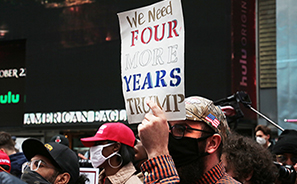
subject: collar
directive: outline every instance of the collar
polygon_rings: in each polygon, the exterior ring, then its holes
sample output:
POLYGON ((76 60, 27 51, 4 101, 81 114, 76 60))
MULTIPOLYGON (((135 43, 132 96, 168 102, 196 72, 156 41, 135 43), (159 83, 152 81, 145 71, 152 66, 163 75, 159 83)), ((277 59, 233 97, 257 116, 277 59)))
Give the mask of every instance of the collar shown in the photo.
POLYGON ((224 176, 225 172, 224 166, 223 165, 221 161, 220 163, 219 163, 210 169, 210 170, 203 174, 203 176, 199 179, 197 183, 201 184, 205 184, 216 183, 224 176))
MULTIPOLYGON (((131 161, 130 163, 129 163, 121 168, 118 172, 113 175, 109 176, 106 176, 107 179, 113 184, 121 184, 126 182, 136 171, 136 170, 133 164, 132 163, 131 161)), ((105 175, 104 170, 100 173, 101 177, 103 175, 105 175)))

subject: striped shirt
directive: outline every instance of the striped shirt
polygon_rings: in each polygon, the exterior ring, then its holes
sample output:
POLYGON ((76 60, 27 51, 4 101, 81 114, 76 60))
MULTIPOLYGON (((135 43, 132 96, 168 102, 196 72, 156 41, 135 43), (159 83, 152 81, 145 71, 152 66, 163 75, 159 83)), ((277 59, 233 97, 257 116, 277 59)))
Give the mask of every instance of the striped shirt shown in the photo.
MULTIPOLYGON (((169 155, 161 155, 148 160, 141 165, 141 169, 144 175, 144 184, 159 183, 172 184, 179 183, 180 180, 178 174, 171 156, 169 155)), ((199 184, 241 184, 235 180, 226 173, 222 163, 219 163, 203 175, 196 183, 199 184)))
POLYGON ((225 169, 221 161, 220 163, 216 165, 208 171, 205 173, 203 175, 196 183, 199 184, 239 184, 241 183, 237 181, 230 176, 225 172, 225 169))
POLYGON ((141 170, 144 175, 144 184, 159 183, 163 183, 170 184, 179 183, 180 180, 178 174, 171 156, 169 155, 161 155, 159 156, 158 156, 148 160, 141 165, 141 170))

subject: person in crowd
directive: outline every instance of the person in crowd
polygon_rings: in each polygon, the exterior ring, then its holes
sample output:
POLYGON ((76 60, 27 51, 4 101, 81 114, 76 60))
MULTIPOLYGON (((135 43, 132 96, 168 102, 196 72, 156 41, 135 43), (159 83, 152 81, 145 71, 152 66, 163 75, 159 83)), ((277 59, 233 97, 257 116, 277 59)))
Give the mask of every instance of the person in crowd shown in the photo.
POLYGON ((0 151, 0 184, 24 184, 26 183, 22 181, 18 178, 10 174, 11 166, 10 160, 8 155, 4 152, 1 149, 0 151))
POLYGON ((59 144, 62 144, 68 147, 69 147, 69 142, 68 138, 63 135, 59 134, 54 136, 50 139, 49 143, 50 142, 55 142, 59 144))
MULTIPOLYGON (((297 171, 297 140, 297 131, 295 130, 294 130, 287 129, 282 132, 278 138, 278 140, 274 146, 272 150, 272 152, 274 155, 277 162, 284 166, 291 167, 293 170, 297 171)), ((296 176, 296 172, 294 177, 292 173, 289 177, 284 177, 282 174, 278 179, 278 183, 293 183, 297 184, 296 176)))
POLYGON ((236 133, 232 133, 227 139, 223 147, 222 157, 222 161, 226 169, 226 172, 231 176, 242 183, 249 184, 273 184, 276 180, 278 171, 276 167, 273 162, 273 158, 271 152, 253 140, 252 138, 243 136, 236 133))
POLYGON ((2 171, 10 173, 11 169, 11 165, 9 157, 6 153, 1 150, 0 151, 0 172, 2 172, 2 171))
POLYGON ((135 167, 137 170, 137 172, 141 172, 140 165, 141 167, 141 164, 147 160, 147 154, 144 147, 143 146, 140 140, 141 139, 136 139, 136 145, 134 147, 135 154, 135 158, 133 163, 135 167))
POLYGON ((167 121, 164 113, 158 105, 152 101, 148 99, 147 104, 150 108, 152 112, 145 115, 144 120, 138 126, 138 131, 141 141, 147 152, 148 156, 148 160, 142 164, 141 169, 145 176, 144 183, 185 183, 189 184, 194 183, 228 183, 232 184, 239 183, 225 172, 224 166, 220 160, 222 148, 224 142, 230 132, 229 127, 227 123, 226 118, 220 108, 214 105, 212 101, 199 96, 193 96, 185 99, 186 119, 177 121, 167 121))
POLYGON ((19 178, 20 178, 22 173, 21 172, 22 164, 26 162, 27 162, 27 160, 23 153, 24 152, 17 152, 15 148, 15 143, 12 139, 10 134, 2 131, 1 133, 0 131, 0 150, 1 150, 7 154, 9 156, 11 164, 11 174, 19 178))
POLYGON ((271 140, 271 129, 267 126, 261 125, 257 125, 255 129, 255 133, 256 141, 265 148, 266 148, 270 151, 272 151, 273 146, 273 142, 271 140))
POLYGON ((143 173, 142 173, 140 168, 141 164, 147 160, 147 155, 146 151, 141 142, 140 139, 136 138, 137 143, 136 144, 134 147, 135 154, 135 158, 133 163, 136 169, 138 174, 137 175, 143 183, 144 177, 143 173))
POLYGON ((133 184, 142 183, 139 178, 135 175, 136 171, 135 167, 133 165, 135 155, 134 148, 135 142, 135 137, 133 131, 127 126, 122 123, 106 123, 101 125, 96 134, 92 137, 84 138, 80 138, 83 145, 90 148, 91 162, 94 168, 103 168, 99 175, 99 184, 133 184))
POLYGON ((24 153, 29 162, 23 165, 23 173, 20 179, 29 184, 37 184, 35 183, 44 184, 85 184, 88 179, 87 179, 85 175, 80 175, 79 170, 79 165, 78 158, 77 154, 68 147, 64 145, 53 142, 51 142, 44 144, 36 139, 28 139, 23 142, 22 147, 24 153))
POLYGON ((22 152, 20 145, 18 144, 16 140, 18 138, 15 136, 11 136, 11 137, 14 142, 15 148, 17 153, 18 152, 22 152))
MULTIPOLYGON (((69 141, 67 137, 61 134, 60 134, 53 136, 50 140, 49 142, 54 142, 60 144, 62 144, 68 147, 69 147, 69 141)), ((89 159, 80 153, 77 153, 79 158, 80 159, 88 161, 87 160, 89 159)), ((86 161, 85 163, 87 163, 86 161)), ((85 165, 84 163, 83 165, 85 165)))

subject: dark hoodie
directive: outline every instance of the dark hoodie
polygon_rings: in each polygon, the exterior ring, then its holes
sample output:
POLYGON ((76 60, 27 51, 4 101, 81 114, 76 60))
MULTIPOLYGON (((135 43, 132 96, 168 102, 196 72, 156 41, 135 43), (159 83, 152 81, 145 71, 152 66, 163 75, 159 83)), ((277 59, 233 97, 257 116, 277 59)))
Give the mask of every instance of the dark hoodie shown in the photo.
POLYGON ((19 178, 21 177, 22 164, 25 162, 27 162, 27 160, 24 154, 22 153, 24 152, 20 152, 13 154, 9 156, 11 163, 11 171, 10 173, 15 176, 19 178))

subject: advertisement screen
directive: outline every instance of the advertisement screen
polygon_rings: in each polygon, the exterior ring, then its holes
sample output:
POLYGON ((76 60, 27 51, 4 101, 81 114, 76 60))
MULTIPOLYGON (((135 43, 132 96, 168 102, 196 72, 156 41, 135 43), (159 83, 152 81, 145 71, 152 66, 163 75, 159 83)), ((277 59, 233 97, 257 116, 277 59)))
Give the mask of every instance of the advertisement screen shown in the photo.
POLYGON ((25 46, 26 40, 16 40, 14 41, 1 41, 0 44, 0 113, 1 125, 7 124, 13 126, 18 125, 22 122, 23 118, 24 108, 24 103, 26 99, 24 94, 26 73, 25 60, 25 46))
MULTIPOLYGON (((123 12, 151 5, 162 1, 156 0, 145 0, 141 1, 129 0, 124 1, 112 0, 75 0, 71 1, 55 0, 43 0, 27 1, 0 1, 0 42, 19 40, 25 40, 22 47, 18 47, 23 53, 14 49, 7 51, 0 50, 0 70, 17 69, 17 74, 22 74, 22 67, 27 77, 18 77, 0 78, 1 86, 0 94, 3 98, 7 96, 15 99, 20 93, 18 105, 12 102, 1 104, 1 119, 6 118, 6 122, 18 117, 18 126, 32 127, 49 126, 93 126, 106 122, 128 122, 122 90, 121 65, 121 43, 119 22, 117 14, 123 12), (3 66, 3 62, 11 64, 9 59, 3 60, 3 53, 11 53, 21 63, 3 66), (6 116, 14 106, 18 106, 13 115, 23 111, 23 116, 6 116), (21 85, 8 86, 15 82, 20 82, 21 85)), ((181 1, 184 20, 185 33, 184 68, 185 97, 196 95, 202 96, 214 100, 223 98, 231 94, 231 25, 230 17, 231 1, 218 1, 214 3, 210 1, 198 0, 197 1, 181 1)), ((3 124, 3 126, 11 126, 11 124, 3 124)))

